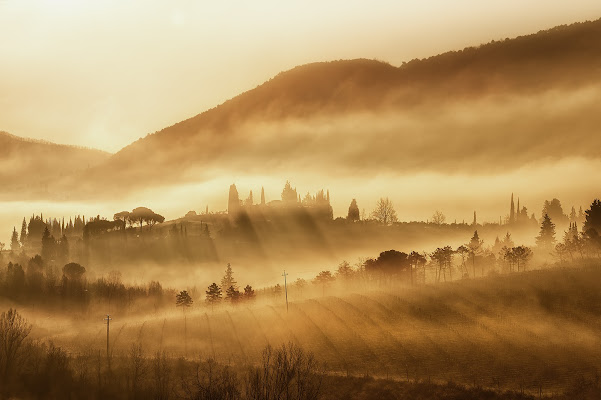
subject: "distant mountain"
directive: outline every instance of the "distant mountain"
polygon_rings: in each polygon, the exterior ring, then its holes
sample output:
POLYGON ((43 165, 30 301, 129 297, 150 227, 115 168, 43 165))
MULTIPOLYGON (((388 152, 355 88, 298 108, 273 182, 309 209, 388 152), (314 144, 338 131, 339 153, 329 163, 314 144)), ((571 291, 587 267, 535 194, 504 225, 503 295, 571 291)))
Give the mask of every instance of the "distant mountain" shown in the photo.
POLYGON ((532 35, 498 41, 409 62, 397 67, 378 61, 360 59, 308 64, 279 74, 269 81, 214 108, 134 142, 85 174, 90 178, 113 181, 117 179, 128 187, 184 180, 206 180, 216 173, 270 173, 279 167, 282 171, 365 173, 382 171, 459 170, 513 168, 542 159, 569 157, 597 157, 600 144, 598 105, 601 98, 601 20, 559 27, 532 35))
MULTIPOLYGON (((89 192, 96 194, 98 185, 109 195, 133 189, 186 181, 198 182, 221 176, 262 175, 292 177, 301 174, 319 176, 327 181, 342 177, 373 176, 381 173, 456 172, 482 173, 521 168, 526 165, 566 158, 599 158, 601 115, 598 110, 601 99, 601 20, 558 27, 513 39, 506 39, 405 63, 398 68, 379 61, 360 59, 308 64, 283 72, 261 85, 209 110, 138 140, 108 158, 105 153, 59 146, 56 155, 44 150, 37 156, 14 162, 22 166, 24 177, 35 176, 36 182, 22 184, 39 184, 47 174, 67 174, 79 170, 66 185, 88 183, 89 192), (43 165, 59 168, 57 172, 43 165)), ((46 144, 28 143, 41 149, 49 149, 46 144)))
POLYGON ((59 184, 61 180, 81 173, 85 170, 106 160, 111 154, 99 150, 56 144, 48 142, 17 137, 6 132, 0 131, 0 189, 0 199, 19 200, 22 193, 25 197, 36 196, 43 196, 49 192, 55 192, 53 185, 59 184))

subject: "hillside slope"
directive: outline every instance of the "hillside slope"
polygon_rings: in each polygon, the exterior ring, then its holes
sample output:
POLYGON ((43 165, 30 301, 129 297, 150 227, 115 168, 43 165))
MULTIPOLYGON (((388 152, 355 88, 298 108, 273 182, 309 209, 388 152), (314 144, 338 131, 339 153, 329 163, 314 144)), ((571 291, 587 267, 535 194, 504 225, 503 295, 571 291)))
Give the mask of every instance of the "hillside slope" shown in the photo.
POLYGON ((532 35, 509 39, 406 63, 399 67, 372 60, 349 60, 309 64, 281 73, 269 81, 214 108, 134 142, 88 173, 86 177, 113 181, 119 170, 119 180, 128 187, 168 182, 208 179, 216 170, 230 174, 249 173, 266 174, 273 170, 317 172, 324 169, 336 170, 343 174, 361 172, 473 169, 517 168, 537 160, 570 157, 597 158, 593 148, 601 144, 596 114, 601 78, 601 20, 559 27, 532 35))
POLYGON ((63 178, 75 175, 106 160, 110 154, 102 151, 22 138, 0 131, 0 182, 2 182, 2 199, 17 200, 14 194, 43 195, 53 190, 52 185, 57 184, 63 178))

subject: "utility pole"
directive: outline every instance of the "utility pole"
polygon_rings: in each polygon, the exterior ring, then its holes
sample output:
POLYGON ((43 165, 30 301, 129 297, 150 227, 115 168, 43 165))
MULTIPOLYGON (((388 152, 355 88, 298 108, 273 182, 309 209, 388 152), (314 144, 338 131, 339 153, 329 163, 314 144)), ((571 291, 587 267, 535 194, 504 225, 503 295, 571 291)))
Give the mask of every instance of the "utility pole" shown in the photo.
POLYGON ((107 322, 107 335, 106 340, 107 338, 107 345, 106 343, 107 349, 106 347, 107 355, 107 360, 109 371, 110 369, 110 361, 109 342, 109 334, 110 320, 112 319, 109 314, 107 314, 105 319, 107 322))
POLYGON ((287 312, 288 314, 288 305, 287 288, 287 282, 286 278, 288 274, 287 274, 285 270, 284 271, 283 275, 285 282, 285 296, 286 300, 287 312))

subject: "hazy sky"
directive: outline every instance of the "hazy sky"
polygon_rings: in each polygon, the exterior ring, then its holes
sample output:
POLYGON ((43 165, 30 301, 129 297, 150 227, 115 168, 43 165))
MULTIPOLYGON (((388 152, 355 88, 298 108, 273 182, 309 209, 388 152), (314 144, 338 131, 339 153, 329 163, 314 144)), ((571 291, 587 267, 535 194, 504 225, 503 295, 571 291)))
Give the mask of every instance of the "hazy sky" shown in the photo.
POLYGON ((386 1, 312 0, 296 1, 266 0, 244 1, 164 1, 0 0, 0 129, 17 135, 115 151, 140 137, 203 111, 261 83, 281 71, 307 62, 354 58, 376 58, 398 66, 402 62, 497 39, 530 33, 557 25, 601 18, 601 1, 509 0, 498 2, 471 0, 386 1))

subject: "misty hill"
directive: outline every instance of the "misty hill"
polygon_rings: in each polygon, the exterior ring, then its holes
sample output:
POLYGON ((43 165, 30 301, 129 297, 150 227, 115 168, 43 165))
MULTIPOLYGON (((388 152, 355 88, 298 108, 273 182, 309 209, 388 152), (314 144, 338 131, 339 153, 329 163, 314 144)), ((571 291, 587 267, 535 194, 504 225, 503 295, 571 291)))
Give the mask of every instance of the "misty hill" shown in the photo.
POLYGON ((62 178, 76 174, 105 160, 109 157, 109 153, 97 150, 72 146, 55 144, 49 142, 17 137, 6 132, 0 131, 0 182, 2 182, 2 193, 7 197, 15 192, 35 194, 43 194, 52 188, 47 187, 62 178))
POLYGON ((268 174, 275 168, 282 172, 327 173, 335 177, 357 173, 461 170, 465 171, 516 168, 533 162, 570 157, 598 158, 596 148, 601 142, 597 109, 601 94, 598 84, 601 80, 601 20, 559 27, 527 36, 499 41, 409 62, 397 67, 378 61, 360 59, 309 64, 281 73, 269 81, 214 108, 134 142, 85 175, 89 178, 114 181, 117 175, 127 187, 180 180, 203 180, 220 173, 268 174))

